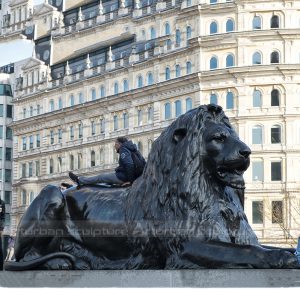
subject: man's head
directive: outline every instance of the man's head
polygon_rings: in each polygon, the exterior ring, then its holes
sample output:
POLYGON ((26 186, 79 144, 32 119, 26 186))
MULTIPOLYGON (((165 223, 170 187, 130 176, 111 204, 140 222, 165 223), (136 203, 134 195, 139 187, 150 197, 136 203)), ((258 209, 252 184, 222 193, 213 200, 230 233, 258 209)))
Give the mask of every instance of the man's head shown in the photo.
POLYGON ((115 148, 117 153, 118 153, 120 148, 121 148, 122 144, 128 141, 129 140, 125 137, 118 137, 115 142, 115 148))

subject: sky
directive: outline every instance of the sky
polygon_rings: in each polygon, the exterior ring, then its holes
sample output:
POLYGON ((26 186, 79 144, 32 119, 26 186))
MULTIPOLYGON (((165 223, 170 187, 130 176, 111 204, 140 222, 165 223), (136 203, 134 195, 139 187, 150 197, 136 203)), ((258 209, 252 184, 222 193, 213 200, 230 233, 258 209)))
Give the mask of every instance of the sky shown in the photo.
MULTIPOLYGON (((33 49, 33 42, 26 40, 20 40, 22 39, 14 41, 8 42, 4 42, 0 43, 0 66, 3 66, 9 64, 13 62, 16 62, 29 57, 32 55, 33 49)), ((44 0, 34 0, 34 5, 36 5, 44 2, 44 0)))

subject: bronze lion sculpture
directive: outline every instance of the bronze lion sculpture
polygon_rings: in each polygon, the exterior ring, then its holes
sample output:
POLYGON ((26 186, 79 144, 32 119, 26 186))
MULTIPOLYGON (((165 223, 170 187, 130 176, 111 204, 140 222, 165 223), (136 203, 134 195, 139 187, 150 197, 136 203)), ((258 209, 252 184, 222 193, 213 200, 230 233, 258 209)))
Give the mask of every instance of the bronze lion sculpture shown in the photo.
POLYGON ((216 105, 203 105, 186 113, 174 121, 153 144, 144 172, 129 188, 109 188, 94 186, 73 187, 61 193, 58 187, 47 185, 28 208, 19 224, 15 246, 16 261, 6 262, 5 270, 52 269, 181 269, 210 268, 298 268, 299 264, 293 249, 282 249, 261 246, 249 224, 243 209, 244 180, 243 173, 248 168, 251 151, 238 137, 221 107, 216 105))

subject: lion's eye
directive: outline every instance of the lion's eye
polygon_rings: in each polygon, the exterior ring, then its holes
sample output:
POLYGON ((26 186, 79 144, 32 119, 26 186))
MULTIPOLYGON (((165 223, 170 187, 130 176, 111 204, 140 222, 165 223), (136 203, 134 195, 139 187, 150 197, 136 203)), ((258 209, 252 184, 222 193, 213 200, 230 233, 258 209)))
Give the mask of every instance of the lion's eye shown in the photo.
POLYGON ((213 139, 219 142, 224 142, 226 138, 226 135, 220 134, 222 135, 215 135, 213 139))

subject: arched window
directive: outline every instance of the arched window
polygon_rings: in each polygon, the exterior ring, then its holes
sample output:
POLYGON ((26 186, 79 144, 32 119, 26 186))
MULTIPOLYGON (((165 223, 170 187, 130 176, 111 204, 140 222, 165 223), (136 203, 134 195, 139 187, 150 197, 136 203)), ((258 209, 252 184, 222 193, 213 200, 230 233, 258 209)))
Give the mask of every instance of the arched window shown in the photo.
POLYGON ((172 46, 172 42, 171 39, 167 39, 166 42, 167 50, 170 50, 172 46))
POLYGON ((155 28, 151 27, 150 32, 150 37, 151 39, 155 39, 156 37, 156 32, 155 28))
POLYGON ((181 69, 180 65, 176 65, 175 67, 175 71, 176 77, 180 77, 181 75, 181 69))
POLYGON ((210 96, 210 104, 218 104, 218 98, 216 94, 214 93, 213 92, 210 96))
POLYGON ((118 130, 118 116, 116 115, 114 115, 113 120, 114 127, 114 131, 118 130))
POLYGON ((166 23, 165 24, 165 35, 167 35, 171 34, 170 26, 168 22, 166 23))
POLYGON ((93 149, 91 152, 91 167, 95 167, 96 163, 95 152, 93 149))
POLYGON ((74 138, 74 127, 72 126, 70 126, 70 140, 73 140, 74 138))
POLYGON ((100 95, 101 99, 103 97, 105 97, 105 88, 103 84, 100 88, 100 95))
POLYGON ((191 98, 187 98, 186 101, 186 112, 192 109, 193 108, 192 99, 191 98))
POLYGON ((175 116, 178 117, 182 114, 181 100, 177 100, 176 102, 175 100, 175 116))
POLYGON ((252 144, 262 144, 262 126, 258 125, 257 125, 252 128, 252 144))
POLYGON ((253 107, 262 107, 262 95, 260 91, 255 89, 253 93, 253 107))
POLYGON ((232 54, 228 54, 230 55, 227 55, 226 60, 226 67, 233 67, 234 65, 234 56, 232 54))
POLYGON ((143 86, 143 78, 140 74, 137 79, 137 84, 138 88, 144 87, 143 86))
POLYGON ((271 143, 274 144, 281 143, 281 126, 279 125, 274 125, 273 127, 272 125, 271 132, 271 143))
POLYGON ((254 16, 252 23, 252 27, 254 30, 258 30, 261 29, 261 17, 259 16, 254 16))
POLYGON ((153 76, 153 75, 150 71, 147 75, 147 83, 148 85, 152 85, 154 83, 153 76))
POLYGON ((26 197, 27 199, 26 191, 27 190, 22 190, 22 205, 26 205, 27 204, 27 200, 26 197))
POLYGON ((270 56, 270 62, 273 63, 279 63, 279 52, 275 51, 273 51, 270 56))
POLYGON ((63 104, 61 96, 58 100, 58 108, 61 109, 63 108, 63 104))
POLYGON ((124 129, 128 129, 129 125, 129 120, 128 113, 123 113, 123 125, 124 129))
POLYGON ((137 122, 138 126, 141 126, 143 122, 143 111, 140 109, 138 109, 137 114, 137 122))
POLYGON ((176 38, 175 36, 176 40, 175 43, 176 41, 176 46, 180 46, 181 42, 181 33, 179 29, 177 29, 176 32, 176 38))
POLYGON ((50 106, 49 109, 50 107, 50 112, 54 111, 54 100, 51 100, 50 102, 50 106))
POLYGON ((70 106, 74 106, 75 104, 75 99, 73 94, 71 94, 69 98, 69 100, 70 106))
POLYGON ((83 137, 83 124, 81 123, 79 123, 78 128, 78 137, 81 138, 83 137))
POLYGON ((23 118, 26 118, 26 108, 24 108, 23 111, 23 118))
POLYGON ((210 34, 216 34, 218 31, 218 26, 216 22, 214 20, 210 25, 210 34))
POLYGON ((102 118, 100 120, 100 133, 104 133, 105 131, 105 120, 106 119, 102 118))
POLYGON ((234 107, 234 96, 232 92, 227 92, 226 97, 226 109, 233 109, 234 107))
POLYGON ((278 90, 277 89, 273 89, 271 93, 271 106, 279 106, 280 104, 279 105, 280 101, 280 95, 278 90))
POLYGON ((260 52, 255 52, 252 57, 252 64, 260 64, 262 63, 262 59, 261 54, 260 52))
POLYGON ((37 105, 37 113, 38 115, 42 112, 41 111, 40 105, 37 105))
POLYGON ((216 57, 212 57, 210 60, 210 70, 212 70, 218 68, 218 59, 216 57))
MULTIPOLYGON (((30 115, 32 118, 33 114, 33 108, 34 107, 30 106, 30 115)), ((53 105, 54 107, 54 102, 53 105)), ((53 110, 54 110, 54 109, 53 108, 53 110)))
POLYGON ((187 26, 186 29, 186 39, 189 40, 192 36, 192 30, 191 26, 187 26))
POLYGON ((118 82, 115 82, 114 85, 114 95, 117 95, 119 92, 119 87, 118 82))
POLYGON ((165 79, 168 80, 170 79, 170 69, 168 66, 165 70, 165 79))
POLYGON ((226 32, 230 32, 234 31, 235 27, 234 29, 234 21, 232 19, 228 19, 226 23, 226 32))
POLYGON ((32 190, 30 193, 30 200, 29 198, 30 202, 31 203, 34 199, 34 193, 32 190))
POLYGON ((275 28, 279 28, 279 16, 275 15, 274 14, 271 18, 270 23, 270 28, 274 29, 275 28))
POLYGON ((52 174, 54 173, 54 163, 52 157, 49 162, 49 173, 52 174))
POLYGON ((127 79, 124 79, 123 82, 123 91, 125 92, 129 90, 129 84, 127 79))
POLYGON ((96 126, 95 121, 91 121, 91 134, 94 135, 96 134, 96 126))
MULTIPOLYGON (((83 94, 81 91, 78 95, 80 105, 81 104, 84 102, 83 94)), ((96 90, 95 93, 96 95, 96 90)))
POLYGON ((166 103, 165 106, 165 120, 167 120, 171 118, 171 107, 170 103, 166 103))
POLYGON ((148 123, 152 123, 153 121, 154 114, 154 110, 152 106, 148 108, 148 123))
POLYGON ((186 72, 187 74, 191 74, 192 72, 192 64, 189 60, 186 64, 186 72))

